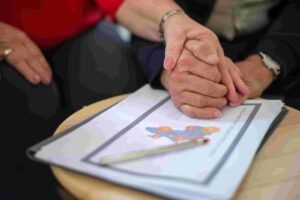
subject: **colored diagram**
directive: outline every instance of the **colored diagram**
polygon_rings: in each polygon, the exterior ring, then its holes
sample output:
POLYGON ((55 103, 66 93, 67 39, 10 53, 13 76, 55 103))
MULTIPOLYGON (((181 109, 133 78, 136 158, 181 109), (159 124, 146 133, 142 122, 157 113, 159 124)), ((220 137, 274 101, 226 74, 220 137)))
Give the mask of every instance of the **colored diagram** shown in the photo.
POLYGON ((159 127, 147 127, 146 130, 151 133, 150 137, 154 139, 158 139, 164 137, 169 139, 172 141, 177 142, 181 142, 193 140, 209 140, 209 135, 219 132, 221 130, 217 127, 215 127, 209 126, 211 127, 192 126, 188 126, 183 130, 173 130, 171 127, 167 126, 161 126, 159 127))

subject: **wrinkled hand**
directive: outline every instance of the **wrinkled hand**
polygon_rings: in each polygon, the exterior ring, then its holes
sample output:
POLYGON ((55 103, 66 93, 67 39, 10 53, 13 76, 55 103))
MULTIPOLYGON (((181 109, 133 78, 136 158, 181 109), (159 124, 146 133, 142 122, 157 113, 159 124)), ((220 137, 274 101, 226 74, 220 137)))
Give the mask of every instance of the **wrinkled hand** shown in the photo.
POLYGON ((168 70, 164 70, 161 77, 161 81, 164 86, 168 91, 172 99, 175 106, 181 111, 188 116, 198 118, 214 118, 219 117, 221 113, 220 109, 227 104, 226 98, 223 97, 227 94, 227 90, 225 86, 219 83, 221 79, 221 76, 219 72, 217 67, 209 65, 199 60, 192 55, 188 50, 184 49, 180 57, 174 70, 172 71, 168 70))
POLYGON ((194 21, 186 15, 179 15, 177 16, 173 16, 166 22, 164 27, 166 44, 164 66, 165 69, 172 70, 176 65, 178 59, 181 54, 183 48, 188 49, 197 59, 210 65, 218 66, 222 79, 222 83, 227 87, 228 91, 227 97, 230 102, 232 102, 232 105, 237 104, 239 100, 239 94, 236 92, 240 92, 243 94, 248 93, 248 89, 245 89, 245 85, 239 77, 239 73, 236 67, 227 67, 227 62, 223 52, 223 50, 217 36, 209 29, 194 21), (235 90, 238 89, 239 91, 235 90))
POLYGON ((267 89, 271 84, 274 79, 272 72, 268 69, 262 61, 260 55, 256 54, 254 54, 245 59, 245 60, 238 62, 235 63, 238 68, 243 75, 245 83, 248 85, 249 89, 249 94, 246 96, 249 98, 253 98, 261 96, 265 89, 267 89))
POLYGON ((4 23, 0 22, 0 40, 1 44, 3 44, 7 47, 13 49, 13 52, 6 57, 6 61, 12 66, 27 79, 30 83, 35 84, 43 83, 44 84, 50 84, 52 76, 52 72, 50 67, 40 50, 28 37, 25 33, 14 27, 4 23))
POLYGON ((177 61, 180 56, 186 42, 190 40, 196 40, 199 42, 197 44, 191 43, 190 47, 195 56, 200 60, 208 64, 213 65, 217 65, 222 58, 224 57, 222 48, 219 42, 218 38, 212 31, 191 19, 191 18, 185 15, 174 15, 168 19, 164 25, 164 36, 166 44, 164 66, 165 69, 172 70, 176 65, 177 61))
MULTIPOLYGON (((240 100, 240 95, 244 96, 248 95, 249 91, 249 90, 247 86, 242 79, 242 75, 240 71, 234 63, 228 58, 224 56, 223 55, 220 59, 219 63, 217 63, 215 67, 217 67, 221 75, 221 83, 225 85, 228 89, 227 98, 230 103, 230 105, 235 105, 239 104, 240 100)), ((201 60, 201 52, 204 50, 203 47, 206 44, 202 41, 196 40, 190 40, 185 43, 185 48, 191 52, 196 58, 201 60)))
MULTIPOLYGON (((247 83, 244 79, 244 75, 237 66, 230 58, 226 57, 225 57, 223 65, 225 66, 219 68, 221 71, 225 68, 231 78, 232 82, 228 83, 230 84, 226 84, 227 86, 231 87, 227 89, 230 91, 235 91, 235 93, 233 94, 228 93, 227 96, 228 101, 230 106, 237 106, 244 102, 249 96, 250 94, 250 89, 247 83), (236 95, 233 99, 232 96, 234 95, 236 95)), ((226 79, 225 81, 222 82, 226 82, 226 79)))

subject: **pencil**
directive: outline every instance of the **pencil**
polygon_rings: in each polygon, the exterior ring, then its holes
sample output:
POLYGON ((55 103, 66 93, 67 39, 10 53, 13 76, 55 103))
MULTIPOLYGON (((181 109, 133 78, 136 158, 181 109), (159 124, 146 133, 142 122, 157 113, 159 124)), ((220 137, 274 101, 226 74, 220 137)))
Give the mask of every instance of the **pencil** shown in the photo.
POLYGON ((182 142, 174 144, 169 145, 161 146, 157 148, 148 149, 136 151, 132 151, 121 154, 111 155, 102 157, 99 162, 102 165, 109 165, 138 159, 154 155, 181 150, 201 145, 203 145, 209 142, 209 139, 205 138, 204 139, 198 140, 191 140, 186 142, 182 142))

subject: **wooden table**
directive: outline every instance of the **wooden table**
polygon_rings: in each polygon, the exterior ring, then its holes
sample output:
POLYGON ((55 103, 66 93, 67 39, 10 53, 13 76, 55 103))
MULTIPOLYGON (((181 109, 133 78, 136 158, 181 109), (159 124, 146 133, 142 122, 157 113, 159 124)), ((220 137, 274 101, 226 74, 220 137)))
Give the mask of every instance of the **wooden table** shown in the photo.
MULTIPOLYGON (((239 188, 234 198, 235 200, 239 199, 246 200, 279 200, 286 199, 293 200, 300 199, 300 111, 288 107, 289 113, 285 118, 257 155, 249 169, 247 174, 239 188)), ((57 167, 51 166, 52 170, 55 176, 65 189, 67 190, 78 199, 99 200, 151 200, 161 199, 163 198, 124 187, 98 179, 57 167)), ((72 115, 61 124, 56 131, 56 134, 74 125, 122 99, 128 95, 122 95, 98 102, 84 108, 72 115)))

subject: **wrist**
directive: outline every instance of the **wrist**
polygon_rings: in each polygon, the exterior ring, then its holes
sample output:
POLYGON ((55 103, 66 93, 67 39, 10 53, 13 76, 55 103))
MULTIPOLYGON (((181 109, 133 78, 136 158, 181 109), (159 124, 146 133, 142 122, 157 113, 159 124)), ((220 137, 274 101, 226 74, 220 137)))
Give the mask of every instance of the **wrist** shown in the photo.
POLYGON ((165 30, 166 30, 165 26, 167 26, 168 22, 168 21, 172 20, 170 18, 182 17, 180 16, 185 15, 184 11, 183 11, 180 9, 173 9, 175 10, 171 10, 165 13, 162 17, 159 24, 159 30, 161 42, 165 43, 165 30))
POLYGON ((266 54, 262 52, 259 53, 263 62, 270 71, 272 71, 273 75, 273 77, 275 80, 280 73, 280 70, 281 68, 279 64, 274 60, 273 59, 273 58, 266 54))
POLYGON ((261 83, 260 85, 265 89, 275 80, 275 76, 272 70, 269 69, 267 65, 263 62, 262 58, 259 54, 256 54, 249 56, 246 60, 251 62, 251 66, 256 68, 252 70, 256 70, 256 79, 261 83))

